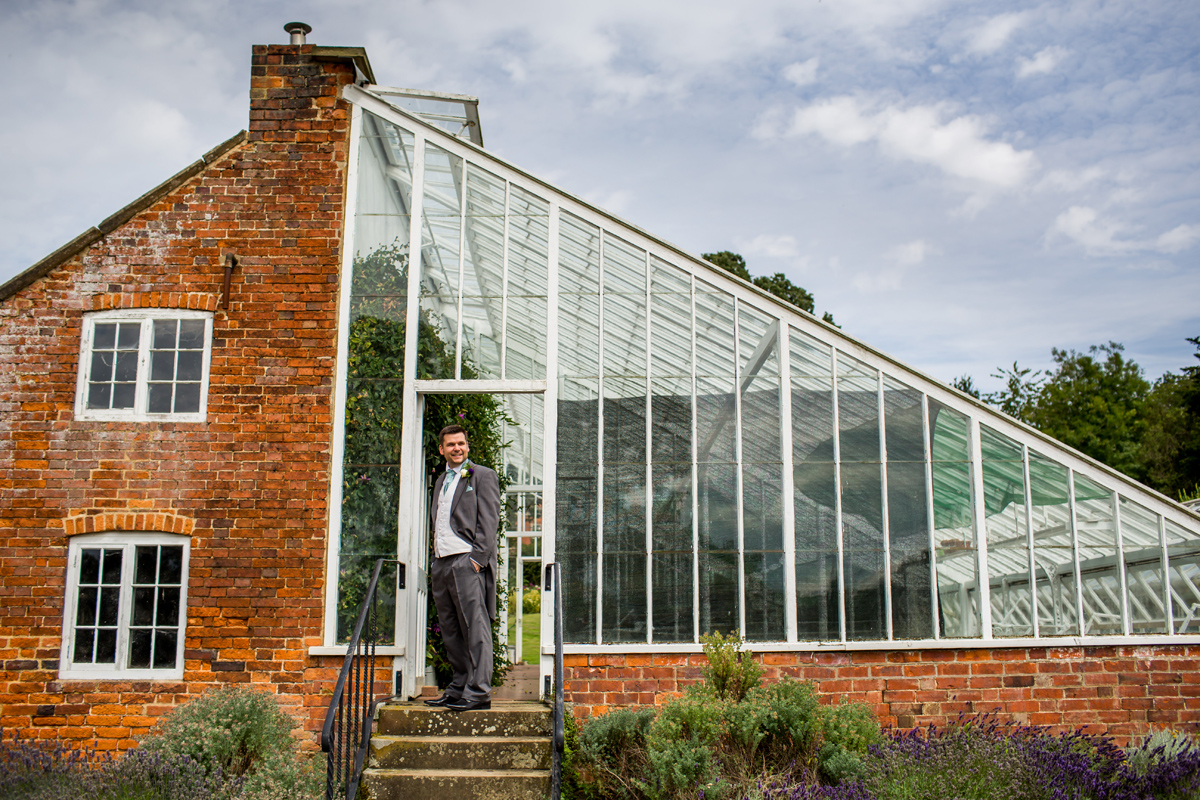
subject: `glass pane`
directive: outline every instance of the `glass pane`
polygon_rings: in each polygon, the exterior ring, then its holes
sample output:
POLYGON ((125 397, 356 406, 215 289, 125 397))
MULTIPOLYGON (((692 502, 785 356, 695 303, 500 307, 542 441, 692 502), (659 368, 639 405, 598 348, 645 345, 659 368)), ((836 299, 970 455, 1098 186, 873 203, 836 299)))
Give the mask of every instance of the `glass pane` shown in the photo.
POLYGON ((562 294, 559 303, 559 330, 560 376, 595 376, 599 374, 599 314, 600 302, 598 294, 562 294))
POLYGON ((80 576, 79 580, 81 584, 95 584, 99 582, 100 568, 101 550, 97 549, 85 549, 81 551, 80 572, 80 576))
POLYGON ((174 379, 175 365, 175 351, 156 351, 151 352, 151 369, 150 380, 157 381, 170 381, 174 379))
POLYGON ((177 630, 155 630, 155 638, 153 668, 173 668, 176 663, 178 639, 177 630))
POLYGON ((540 380, 545 378, 545 355, 547 340, 546 322, 548 315, 547 297, 543 296, 532 297, 510 296, 508 300, 508 326, 506 331, 505 378, 512 380, 540 380))
POLYGON ((200 384, 196 383, 181 383, 176 385, 174 408, 175 413, 195 413, 199 411, 200 401, 200 384))
POLYGON ((744 520, 743 528, 744 546, 747 551, 783 551, 782 507, 783 491, 783 465, 779 463, 749 463, 743 465, 743 498, 744 520))
POLYGON ((646 327, 646 299, 644 294, 605 294, 603 298, 604 327, 606 334, 604 338, 603 369, 606 376, 645 376, 647 372, 646 327))
POLYGON ((135 551, 135 565, 134 584, 154 584, 158 573, 158 546, 138 546, 135 551))
POLYGON ((785 621, 784 556, 783 552, 747 552, 744 557, 746 589, 746 626, 745 639, 752 641, 783 641, 786 637, 785 621))
POLYGON ((94 325, 93 350, 100 350, 105 349, 109 350, 114 349, 116 340, 116 323, 98 323, 94 325))
POLYGON ((107 383, 100 384, 92 383, 89 387, 88 402, 87 407, 90 409, 106 409, 111 407, 111 385, 107 383))
POLYGON ((741 402, 742 442, 742 460, 748 462, 767 462, 782 464, 782 427, 780 407, 781 401, 778 377, 760 376, 747 386, 745 382, 741 402))
MULTIPOLYGON (((887 491, 890 546, 893 638, 899 640, 933 638, 931 565, 926 497, 926 481, 925 464, 917 462, 888 462, 887 469, 888 487, 887 491)), ((891 428, 888 428, 888 447, 891 448, 891 428)))
POLYGON ((141 323, 134 322, 118 323, 117 350, 129 350, 136 351, 139 347, 141 323))
MULTIPOLYGON (((355 225, 356 262, 369 254, 385 249, 403 258, 403 270, 407 269, 412 199, 412 168, 414 156, 414 135, 368 113, 363 114, 363 132, 358 151, 358 182, 355 225)), ((406 292, 390 292, 394 295, 406 292)))
MULTIPOLYGON (((398 501, 400 472, 398 467, 353 466, 346 465, 343 475, 342 527, 340 552, 342 557, 339 578, 339 641, 347 641, 377 558, 394 558, 396 554, 398 501)), ((381 620, 380 630, 390 639, 392 627, 381 620)))
POLYGON ((101 584, 120 584, 123 551, 119 549, 105 549, 104 555, 101 584))
POLYGON ((840 457, 842 462, 878 462, 880 457, 878 377, 874 369, 839 352, 838 361, 838 400, 840 457))
POLYGON ((462 311, 462 354, 461 379, 497 379, 501 377, 500 343, 502 330, 501 324, 504 301, 499 297, 464 297, 462 311))
POLYGON ((180 589, 170 587, 160 587, 157 591, 157 606, 154 624, 160 627, 175 627, 179 625, 180 600, 180 589))
POLYGON ((160 546, 159 584, 180 584, 182 576, 183 546, 160 546))
POLYGON ((838 593, 838 558, 835 502, 836 490, 834 463, 814 461, 794 464, 797 610, 799 640, 814 641, 840 640, 840 609, 838 593))
POLYGON ((104 626, 114 626, 118 624, 119 618, 119 597, 120 591, 119 587, 105 587, 100 590, 100 598, 98 620, 98 624, 104 626))
POLYGON ((202 377, 202 352, 198 351, 182 351, 178 355, 176 379, 180 381, 199 381, 202 377))
MULTIPOLYGON (((92 363, 90 375, 90 380, 94 382, 106 382, 111 381, 115 355, 111 352, 94 352, 92 358, 92 363)), ((107 385, 103 388, 107 389, 107 385)))
MULTIPOLYGON (((395 558, 395 548, 389 554, 339 554, 339 584, 337 642, 346 643, 351 637, 359 608, 365 596, 377 561, 380 557, 395 558)), ((377 622, 380 644, 391 644, 394 638, 395 620, 395 596, 397 581, 396 565, 384 563, 377 586, 377 622)))
POLYGON ((549 203, 514 185, 511 189, 509 227, 509 260, 508 295, 546 296, 548 288, 548 268, 549 203))
POLYGON ((652 473, 653 479, 653 530, 652 543, 655 551, 670 551, 691 553, 693 544, 692 507, 692 476, 690 464, 679 464, 663 463, 654 465, 652 473))
POLYGON ((81 587, 78 594, 76 620, 76 625, 85 626, 95 626, 96 620, 98 589, 94 587, 81 587))
POLYGON ((651 383, 651 437, 652 457, 655 462, 686 463, 691 462, 692 426, 692 415, 690 389, 690 379, 681 378, 677 379, 654 379, 651 383))
POLYGON ((505 182, 470 163, 467 174, 464 267, 464 296, 500 298, 503 294, 504 220, 505 182))
POLYGON ((647 638, 646 621, 647 615, 646 592, 646 558, 644 554, 612 553, 606 552, 603 561, 604 570, 603 599, 603 620, 602 641, 607 642, 644 642, 647 638))
POLYGON ((94 659, 94 654, 93 650, 94 646, 95 632, 94 628, 76 628, 75 635, 73 653, 73 663, 93 663, 94 659))
POLYGON ((114 664, 116 659, 116 641, 117 631, 114 629, 101 629, 96 631, 96 651, 94 663, 114 664))
POLYGON ((641 379, 608 379, 604 385, 604 449, 605 463, 646 463, 647 457, 646 394, 645 381, 641 379))
POLYGON ((671 272, 672 268, 652 258, 651 315, 651 364, 652 376, 691 376, 692 327, 690 287, 687 283, 679 284, 677 277, 671 272), (673 293, 665 293, 665 287, 680 290, 673 293))
POLYGON ((429 324, 428 335, 419 338, 421 370, 422 379, 447 379, 455 377, 454 363, 457 338, 458 299, 460 291, 460 260, 462 159, 427 142, 423 194, 422 289, 424 293, 420 299, 423 320, 429 324))
POLYGON ((128 409, 134 407, 135 395, 135 384, 131 383, 117 384, 113 385, 112 404, 112 409, 128 409))
POLYGON ((138 626, 146 626, 154 624, 154 605, 156 590, 152 587, 136 587, 133 591, 133 603, 131 624, 138 626))
POLYGON ((701 552, 699 556, 700 590, 700 633, 720 632, 726 635, 739 632, 738 567, 737 552, 701 552))
POLYGON ((980 429, 985 503, 985 525, 988 559, 993 635, 997 637, 1025 637, 1034 635, 1033 614, 1033 588, 1030 578, 1026 495, 1022 447, 1009 438, 982 425, 980 429))
POLYGON ((841 467, 844 570, 847 638, 851 640, 886 639, 885 567, 883 546, 881 465, 868 463, 843 463, 841 467))
POLYGON ((134 669, 141 668, 149 668, 151 664, 151 655, 153 631, 149 629, 130 630, 130 648, 129 667, 134 669))
POLYGON ((973 515, 969 450, 969 427, 967 418, 932 399, 928 400, 932 469, 932 483, 938 591, 939 628, 941 636, 949 638, 974 637, 981 635, 978 595, 978 563, 973 515))
POLYGON ((779 336, 779 324, 777 320, 754 308, 743 303, 738 303, 738 319, 740 374, 744 381, 755 376, 776 376, 780 375, 778 346, 779 336))
POLYGON ((646 470, 644 464, 606 464, 604 475, 604 553, 646 553, 646 470))
POLYGON ((179 332, 178 349, 183 350, 204 350, 206 320, 198 319, 179 320, 179 332))
POLYGON ((116 363, 114 373, 114 380, 120 382, 132 382, 136 381, 137 375, 137 367, 138 355, 136 351, 121 351, 116 354, 116 363))
POLYGON ((1126 569, 1127 597, 1132 634, 1150 633, 1167 633, 1166 594, 1158 517, 1140 505, 1122 496, 1120 500, 1120 529, 1126 569))
POLYGON ((693 559, 689 543, 688 552, 655 553, 651 559, 653 574, 653 642, 693 642, 693 590, 694 586, 693 559))
MULTIPOLYGON (((596 583, 598 498, 597 469, 595 463, 564 463, 560 461, 557 470, 556 499, 556 556, 561 564, 563 585, 571 590, 564 593, 563 605, 564 635, 567 641, 578 643, 596 643, 596 583)), ((562 450, 563 419, 560 411, 560 454, 562 450)))
POLYGON ((734 306, 732 297, 698 281, 696 287, 696 351, 695 356, 696 374, 704 376, 734 376, 734 306))
POLYGON ((702 462, 736 462, 736 400, 733 391, 735 379, 730 376, 725 378, 697 377, 696 382, 696 397, 697 461, 702 462))
POLYGON ((1076 597, 1074 589, 1074 563, 1068 487, 1068 474, 1065 467, 1031 450, 1029 454, 1030 486, 1033 520, 1034 556, 1037 584, 1039 632, 1041 636, 1079 635, 1076 597))
POLYGON ((1081 570, 1085 635, 1119 635, 1123 633, 1122 610, 1116 527, 1114 523, 1113 508, 1114 497, 1111 491, 1081 475, 1074 474, 1078 552, 1081 570))
POLYGON ((176 347, 176 343, 178 324, 178 320, 153 320, 153 330, 152 347, 156 350, 174 350, 176 347))
POLYGON ((1174 629, 1177 634, 1195 634, 1200 627, 1200 561, 1200 544, 1195 533, 1188 531, 1170 520, 1165 520, 1166 541, 1168 552, 1172 617, 1174 629))

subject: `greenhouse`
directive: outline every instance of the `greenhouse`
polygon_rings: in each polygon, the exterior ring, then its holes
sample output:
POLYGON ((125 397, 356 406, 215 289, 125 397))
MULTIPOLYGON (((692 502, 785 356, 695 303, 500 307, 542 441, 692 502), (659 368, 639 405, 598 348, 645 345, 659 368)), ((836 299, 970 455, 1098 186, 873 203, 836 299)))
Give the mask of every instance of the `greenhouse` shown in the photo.
POLYGON ((327 645, 335 644, 345 609, 356 607, 367 566, 380 556, 405 560, 412 577, 395 601, 395 653, 413 677, 422 673, 425 648, 426 460, 434 432, 422 430, 423 410, 433 395, 489 396, 503 411, 509 535, 527 561, 562 563, 567 652, 692 650, 707 631, 738 632, 760 649, 929 647, 1010 641, 1168 642, 1200 631, 1200 516, 756 288, 490 155, 484 149, 474 99, 368 86, 345 89, 353 111, 340 320, 333 493, 326 612, 327 645))

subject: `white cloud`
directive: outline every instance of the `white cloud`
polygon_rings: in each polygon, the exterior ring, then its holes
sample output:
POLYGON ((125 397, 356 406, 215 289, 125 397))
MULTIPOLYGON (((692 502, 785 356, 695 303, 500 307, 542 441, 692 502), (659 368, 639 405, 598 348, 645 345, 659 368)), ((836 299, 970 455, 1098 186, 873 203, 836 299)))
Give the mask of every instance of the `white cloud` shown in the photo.
POLYGON ((901 286, 902 271, 898 269, 890 269, 872 273, 861 273, 855 276, 852 281, 852 286, 860 292, 869 293, 894 292, 900 290, 901 286))
POLYGON ((993 17, 971 32, 968 48, 971 52, 983 55, 993 54, 1002 48, 1008 41, 1016 30, 1026 23, 1027 15, 1023 13, 1007 13, 993 17))
POLYGON ((1018 150, 1008 143, 987 139, 982 121, 977 116, 965 115, 942 122, 942 106, 886 107, 876 112, 861 100, 846 95, 821 101, 796 111, 790 131, 792 135, 817 134, 834 144, 849 146, 875 140, 884 152, 894 157, 935 166, 950 175, 1002 188, 1011 188, 1023 183, 1035 167, 1033 152, 1018 150))
POLYGON ((1017 77, 1022 78, 1034 75, 1051 73, 1069 53, 1062 47, 1052 46, 1039 51, 1032 59, 1022 58, 1018 59, 1017 77))
POLYGON ((738 242, 740 248, 746 255, 795 260, 802 256, 799 246, 794 237, 789 235, 760 234, 749 240, 743 240, 738 242))
POLYGON ((888 250, 884 257, 896 262, 901 267, 915 266, 922 263, 932 250, 930 246, 923 240, 915 240, 910 242, 897 245, 888 250))
POLYGON ((1088 253, 1096 255, 1116 255, 1143 252, 1157 252, 1167 254, 1174 254, 1190 248, 1200 240, 1200 225, 1182 224, 1152 239, 1120 238, 1129 228, 1118 222, 1100 217, 1097 211, 1089 207, 1073 206, 1056 217, 1048 236, 1062 235, 1082 245, 1088 253))
POLYGON ((812 57, 803 62, 798 62, 787 65, 782 71, 783 76, 789 81, 798 86, 803 86, 816 82, 819 63, 818 57, 812 57))

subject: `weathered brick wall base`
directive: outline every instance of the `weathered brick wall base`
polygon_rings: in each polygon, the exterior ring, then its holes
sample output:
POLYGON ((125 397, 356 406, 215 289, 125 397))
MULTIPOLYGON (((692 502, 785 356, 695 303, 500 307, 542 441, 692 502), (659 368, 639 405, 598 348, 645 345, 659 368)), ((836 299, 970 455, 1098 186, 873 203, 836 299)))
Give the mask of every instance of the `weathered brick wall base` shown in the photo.
MULTIPOLYGON (((948 723, 963 713, 1000 712, 1003 716, 1025 724, 1047 725, 1059 730, 1086 727, 1090 732, 1110 734, 1122 742, 1162 727, 1200 732, 1200 645, 1184 645, 886 651, 761 653, 754 656, 763 665, 766 682, 788 676, 814 682, 827 702, 845 699, 870 703, 884 725, 902 728, 948 723)), ((566 700, 575 704, 576 717, 583 719, 618 706, 662 704, 699 679, 706 660, 701 654, 631 654, 623 655, 566 655, 566 700)))

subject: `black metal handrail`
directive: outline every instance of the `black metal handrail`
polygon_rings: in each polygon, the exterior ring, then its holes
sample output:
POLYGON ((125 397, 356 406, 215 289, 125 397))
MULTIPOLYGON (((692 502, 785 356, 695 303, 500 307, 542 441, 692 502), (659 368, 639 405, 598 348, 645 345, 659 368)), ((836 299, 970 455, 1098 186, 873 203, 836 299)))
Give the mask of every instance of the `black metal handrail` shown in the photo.
POLYGON ((345 800, 355 800, 370 739, 372 721, 377 704, 386 698, 375 699, 373 689, 378 636, 377 589, 382 568, 385 563, 398 564, 397 590, 405 588, 405 563, 396 560, 380 558, 376 562, 368 588, 361 604, 346 655, 326 715, 321 734, 321 748, 327 755, 326 800, 333 800, 344 793, 345 800))
POLYGON ((559 562, 552 562, 546 566, 546 590, 552 590, 553 603, 554 649, 553 683, 553 735, 551 800, 560 800, 562 784, 562 765, 565 748, 563 634, 561 575, 561 568, 559 562))

